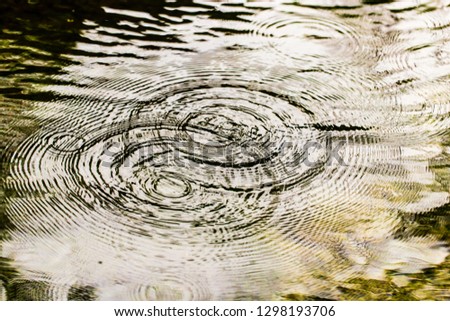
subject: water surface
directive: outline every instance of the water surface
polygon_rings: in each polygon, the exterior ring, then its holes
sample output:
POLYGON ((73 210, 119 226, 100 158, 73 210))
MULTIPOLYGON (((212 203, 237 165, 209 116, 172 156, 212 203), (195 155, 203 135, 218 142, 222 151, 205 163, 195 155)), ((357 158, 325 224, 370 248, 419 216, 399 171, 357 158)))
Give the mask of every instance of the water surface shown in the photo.
POLYGON ((0 8, 0 97, 2 128, 2 197, 0 223, 0 298, 7 300, 265 300, 300 299, 367 300, 450 300, 449 213, 450 159, 450 1, 300 1, 296 3, 209 3, 101 0, 96 4, 81 0, 69 5, 62 1, 2 1, 0 8))

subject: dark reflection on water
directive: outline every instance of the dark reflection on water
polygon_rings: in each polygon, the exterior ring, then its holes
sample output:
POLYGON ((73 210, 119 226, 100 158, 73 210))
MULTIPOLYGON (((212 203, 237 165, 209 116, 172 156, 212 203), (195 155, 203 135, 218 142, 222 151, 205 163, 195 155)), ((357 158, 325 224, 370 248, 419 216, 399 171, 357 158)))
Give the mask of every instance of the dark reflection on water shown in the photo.
POLYGON ((448 1, 303 1, 297 4, 253 3, 242 4, 141 1, 7 1, 0 3, 0 93, 2 128, 2 197, 0 219, 0 298, 12 300, 111 300, 312 299, 446 300, 450 298, 449 219, 450 6, 448 1))

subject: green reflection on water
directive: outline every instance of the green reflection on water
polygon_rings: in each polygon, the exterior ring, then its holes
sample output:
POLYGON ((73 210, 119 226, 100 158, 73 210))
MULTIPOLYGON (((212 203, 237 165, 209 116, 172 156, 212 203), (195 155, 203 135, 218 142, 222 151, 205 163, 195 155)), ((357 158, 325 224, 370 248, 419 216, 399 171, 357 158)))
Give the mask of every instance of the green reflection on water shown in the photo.
MULTIPOLYGON (((14 229, 6 215, 7 199, 18 197, 13 190, 4 190, 5 182, 9 168, 8 160, 9 154, 3 153, 6 148, 3 143, 8 141, 8 151, 13 151, 15 146, 39 129, 39 121, 28 111, 33 111, 32 102, 41 102, 50 101, 55 98, 51 93, 39 92, 39 88, 55 82, 50 76, 60 73, 62 68, 71 63, 63 55, 71 50, 78 37, 81 26, 82 19, 66 10, 60 17, 55 17, 43 22, 31 14, 28 18, 21 20, 23 27, 11 18, 10 24, 3 32, 5 39, 0 39, 0 50, 3 54, 2 69, 3 74, 0 79, 0 103, 5 107, 1 115, 2 123, 6 123, 6 129, 2 129, 2 168, 0 179, 2 184, 0 191, 0 241, 8 238, 8 231, 14 229), (51 43, 56 40, 57 46, 51 43)), ((394 270, 386 272, 386 280, 381 280, 357 278, 334 284, 340 289, 339 299, 346 300, 450 300, 450 255, 444 262, 436 266, 425 269, 418 273, 403 274, 394 270)), ((45 300, 50 298, 47 292, 49 284, 44 282, 24 280, 19 271, 14 268, 14 262, 5 258, 0 258, 0 299, 19 300, 45 300)), ((431 236, 435 239, 445 242, 450 241, 450 208, 448 204, 429 212, 411 215, 407 214, 401 216, 406 222, 405 229, 398 231, 398 237, 413 236, 431 236)), ((450 190, 450 181, 449 160, 447 156, 430 161, 430 168, 439 187, 429 186, 430 190, 450 190)), ((92 300, 96 298, 95 289, 90 286, 73 286, 68 291, 68 300, 92 300)), ((287 293, 279 298, 289 300, 315 300, 324 298, 316 296, 308 296, 297 293, 287 293)), ((390 202, 413 201, 413 199, 402 199, 402 195, 393 195, 390 202)), ((99 12, 97 7, 85 15, 92 16, 99 12)), ((450 135, 448 140, 441 143, 448 148, 450 135)), ((383 1, 369 1, 373 3, 383 1)))

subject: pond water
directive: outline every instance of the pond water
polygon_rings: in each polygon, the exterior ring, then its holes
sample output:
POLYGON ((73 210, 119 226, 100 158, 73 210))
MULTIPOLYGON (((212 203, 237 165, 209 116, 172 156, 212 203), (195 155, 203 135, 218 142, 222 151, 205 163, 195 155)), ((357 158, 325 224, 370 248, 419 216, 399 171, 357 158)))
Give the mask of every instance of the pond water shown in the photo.
POLYGON ((0 7, 0 91, 2 150, 0 233, 0 300, 383 300, 450 300, 450 1, 417 0, 413 1, 306 0, 293 3, 218 3, 108 0, 71 2, 43 0, 23 1, 2 0, 0 7))

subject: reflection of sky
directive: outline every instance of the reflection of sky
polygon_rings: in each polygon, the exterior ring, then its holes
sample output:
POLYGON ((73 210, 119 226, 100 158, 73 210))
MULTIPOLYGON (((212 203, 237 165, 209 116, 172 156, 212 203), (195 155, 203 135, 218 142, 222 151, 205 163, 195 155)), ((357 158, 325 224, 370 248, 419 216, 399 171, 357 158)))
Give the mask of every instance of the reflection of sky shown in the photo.
MULTIPOLYGON (((413 273, 441 262, 448 253, 436 237, 408 235, 398 239, 394 235, 402 225, 402 213, 418 215, 449 203, 449 193, 429 168, 430 161, 437 158, 448 159, 448 147, 443 146, 449 126, 448 61, 448 10, 425 12, 403 11, 410 3, 402 1, 379 7, 373 16, 366 7, 337 11, 309 7, 279 6, 267 11, 250 7, 217 7, 230 19, 222 19, 207 8, 180 8, 159 14, 103 7, 111 19, 106 26, 97 21, 85 20, 80 40, 66 57, 77 64, 68 65, 58 78, 70 84, 47 85, 47 89, 68 99, 36 104, 38 119, 54 119, 56 125, 45 126, 19 148, 12 186, 19 189, 29 186, 40 197, 28 196, 11 200, 9 211, 21 227, 3 246, 3 255, 13 259, 25 279, 51 282, 54 298, 65 298, 71 285, 94 286, 100 299, 226 299, 260 293, 261 298, 271 299, 275 293, 294 292, 333 298, 339 297, 333 284, 357 277, 382 279, 387 268, 403 273, 413 273), (271 211, 261 233, 219 244, 214 244, 214 237, 195 232, 189 224, 181 224, 185 230, 167 231, 143 224, 152 220, 142 216, 146 205, 135 200, 147 197, 148 191, 135 176, 174 174, 177 168, 169 166, 156 173, 119 166, 117 172, 105 167, 91 173, 94 163, 104 156, 101 142, 93 144, 77 158, 48 152, 45 138, 56 132, 71 132, 58 141, 59 145, 77 146, 79 139, 89 144, 103 133, 114 143, 123 144, 122 125, 129 122, 129 111, 138 106, 145 119, 151 119, 160 108, 164 117, 165 107, 178 117, 189 117, 189 110, 198 110, 201 121, 206 100, 222 104, 214 120, 231 119, 240 104, 251 110, 250 98, 271 108, 261 108, 256 119, 242 112, 234 125, 247 128, 265 118, 273 126, 277 119, 271 111, 284 111, 288 115, 300 114, 284 132, 261 127, 264 133, 289 133, 297 125, 320 124, 329 127, 334 140, 345 142, 340 154, 347 166, 334 163, 322 170, 309 185, 301 183, 278 194, 264 193, 245 200, 241 194, 213 192, 208 194, 192 186, 196 176, 212 186, 253 186, 233 171, 216 178, 201 167, 192 174, 178 169, 181 179, 162 180, 156 191, 167 198, 157 200, 159 205, 186 206, 207 205, 205 210, 194 208, 208 220, 218 219, 209 213, 219 204, 226 208, 224 223, 230 216, 251 222, 268 207, 271 211), (77 172, 88 186, 82 186, 65 167, 75 161, 77 172), (199 199, 176 203, 168 198, 184 198, 189 186, 199 199), (101 179, 110 190, 91 191, 101 179), (100 202, 101 193, 110 194, 111 202, 100 202), (133 210, 118 215, 114 206, 133 210), (145 104, 162 99, 162 107, 145 104), (29 162, 24 170, 20 168, 22 158, 29 162), (267 92, 278 93, 276 98, 266 98, 267 92), (398 15, 400 22, 393 22, 392 15, 398 15), (27 148, 36 148, 33 154, 27 154, 27 148), (161 90, 168 98, 158 98, 161 90), (176 104, 184 99, 191 104, 176 104), (185 97, 199 97, 199 102, 185 97)), ((177 212, 162 208, 158 213, 166 225, 178 219, 188 223, 194 211, 177 212)), ((128 135, 138 144, 156 137, 153 131, 128 130, 128 135)), ((220 136, 202 132, 199 136, 199 144, 220 136)), ((309 128, 303 132, 319 140, 317 130, 309 128)), ((235 135, 219 137, 225 142, 230 137, 239 142, 237 129, 235 135)), ((444 2, 426 2, 425 6, 438 7, 444 2)), ((323 6, 334 5, 340 1, 322 1, 323 6)), ((258 179, 267 179, 270 175, 265 172, 258 179)), ((130 157, 131 164, 138 164, 137 158, 130 157)))

